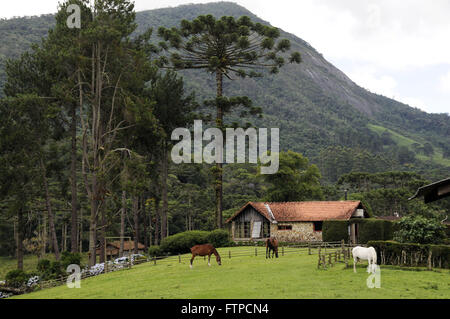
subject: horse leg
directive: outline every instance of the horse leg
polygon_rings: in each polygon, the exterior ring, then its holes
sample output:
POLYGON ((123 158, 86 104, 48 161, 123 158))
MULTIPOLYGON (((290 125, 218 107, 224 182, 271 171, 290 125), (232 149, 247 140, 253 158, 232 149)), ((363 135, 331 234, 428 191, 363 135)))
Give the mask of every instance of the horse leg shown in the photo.
MULTIPOLYGON (((268 257, 268 251, 269 249, 267 243, 266 244, 266 260, 268 257)), ((270 256, 270 251, 269 254, 270 256)))
POLYGON ((211 254, 209 254, 208 257, 208 266, 211 267, 210 260, 211 254))
POLYGON ((356 262, 357 262, 355 257, 353 258, 354 260, 353 267, 354 265, 353 269, 354 267, 354 273, 356 273, 356 262))
POLYGON ((192 270, 193 266, 193 264, 192 266, 193 262, 193 261, 195 257, 195 255, 193 254, 191 259, 190 262, 190 267, 192 270))

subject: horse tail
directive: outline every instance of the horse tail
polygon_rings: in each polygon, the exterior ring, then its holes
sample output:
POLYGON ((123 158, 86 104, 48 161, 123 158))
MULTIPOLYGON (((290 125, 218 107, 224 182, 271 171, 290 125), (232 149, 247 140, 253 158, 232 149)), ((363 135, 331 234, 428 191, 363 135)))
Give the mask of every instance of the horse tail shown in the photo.
POLYGON ((376 250, 372 247, 373 251, 372 249, 373 255, 373 263, 376 264, 377 264, 377 254, 376 250))

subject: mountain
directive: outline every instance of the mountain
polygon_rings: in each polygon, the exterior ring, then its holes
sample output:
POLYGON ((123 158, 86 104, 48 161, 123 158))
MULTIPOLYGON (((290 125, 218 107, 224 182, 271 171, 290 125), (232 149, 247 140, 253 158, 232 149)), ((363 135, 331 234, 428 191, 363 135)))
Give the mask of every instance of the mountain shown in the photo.
MULTIPOLYGON (((307 42, 292 34, 282 32, 282 37, 291 40, 292 49, 301 52, 303 61, 300 65, 287 65, 278 74, 256 79, 237 79, 225 82, 224 93, 229 96, 248 95, 256 105, 262 107, 265 116, 261 119, 249 119, 257 127, 280 127, 281 150, 290 149, 304 154, 319 166, 327 181, 335 181, 340 174, 356 171, 415 170, 433 179, 450 174, 450 116, 445 114, 428 114, 420 110, 363 89, 330 63, 307 42)), ((237 17, 247 15, 255 21, 268 24, 243 7, 231 2, 218 2, 206 4, 190 5, 138 12, 136 18, 138 35, 151 26, 155 31, 159 26, 177 26, 182 19, 190 20, 202 14, 211 14, 217 17, 226 15, 237 17)), ((14 58, 38 41, 54 23, 52 14, 38 17, 9 19, 0 21, 0 36, 2 40, 0 51, 0 69, 7 58, 14 58)), ((195 90, 199 101, 214 95, 214 82, 212 76, 200 71, 183 71, 189 90, 195 90)), ((4 71, 0 70, 0 86, 4 80, 4 71)), ((241 120, 238 114, 233 114, 232 120, 241 120)))

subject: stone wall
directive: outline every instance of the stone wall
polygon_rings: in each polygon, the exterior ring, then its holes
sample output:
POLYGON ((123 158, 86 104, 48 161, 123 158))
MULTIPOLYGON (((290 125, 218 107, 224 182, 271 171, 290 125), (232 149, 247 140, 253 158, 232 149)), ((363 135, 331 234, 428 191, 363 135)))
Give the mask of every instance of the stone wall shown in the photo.
POLYGON ((271 236, 276 237, 279 242, 288 242, 311 241, 322 241, 322 232, 315 232, 314 227, 312 222, 288 222, 284 223, 280 222, 279 224, 271 224, 271 236), (292 225, 292 230, 278 230, 278 225, 292 225))

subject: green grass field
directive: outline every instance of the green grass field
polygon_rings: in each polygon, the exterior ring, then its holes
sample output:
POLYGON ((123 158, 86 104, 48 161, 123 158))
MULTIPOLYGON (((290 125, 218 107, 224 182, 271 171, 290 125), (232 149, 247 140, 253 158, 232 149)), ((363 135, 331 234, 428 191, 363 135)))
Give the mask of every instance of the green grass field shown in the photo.
MULTIPOLYGON (((419 137, 414 139, 404 136, 394 131, 378 125, 368 124, 368 128, 380 135, 385 131, 387 131, 390 133, 393 140, 398 146, 404 146, 408 147, 413 152, 412 144, 417 143, 422 146, 426 142, 419 137)), ((435 152, 432 156, 432 161, 440 165, 446 166, 450 166, 450 159, 444 158, 443 155, 442 150, 434 145, 433 144, 435 152)), ((416 154, 416 158, 422 161, 426 162, 430 160, 430 158, 422 154, 416 154)))
POLYGON ((307 255, 307 251, 289 252, 277 259, 265 260, 264 248, 258 248, 258 256, 254 256, 254 248, 244 247, 218 249, 222 257, 222 266, 218 266, 214 259, 210 268, 202 257, 196 257, 193 270, 189 268, 189 255, 182 256, 182 262, 178 263, 178 257, 163 261, 158 261, 156 265, 150 262, 135 266, 130 270, 123 270, 82 280, 80 289, 68 289, 66 285, 14 297, 21 298, 45 299, 78 298, 100 299, 104 298, 137 299, 205 299, 231 298, 235 299, 258 298, 291 299, 314 298, 364 298, 368 299, 385 298, 450 298, 450 270, 425 271, 409 270, 386 266, 381 267, 381 288, 367 288, 366 281, 368 277, 365 264, 359 265, 355 275, 352 268, 345 269, 344 264, 340 263, 327 270, 317 270, 317 255, 307 255), (231 249, 232 259, 227 255, 231 249), (245 252, 246 256, 235 257, 245 252))

